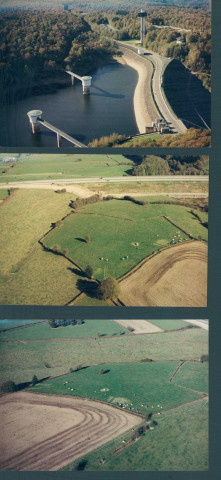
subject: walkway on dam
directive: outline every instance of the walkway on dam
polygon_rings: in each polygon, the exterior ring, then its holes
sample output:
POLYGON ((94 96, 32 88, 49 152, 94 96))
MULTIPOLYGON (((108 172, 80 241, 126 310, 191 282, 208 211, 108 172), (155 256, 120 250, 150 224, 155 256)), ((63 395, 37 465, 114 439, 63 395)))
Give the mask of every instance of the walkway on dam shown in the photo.
POLYGON ((145 133, 145 127, 149 125, 159 117, 163 118, 169 123, 172 128, 173 133, 185 133, 187 129, 181 120, 177 118, 166 98, 162 85, 164 72, 167 66, 171 62, 172 58, 163 57, 149 50, 143 48, 144 52, 144 55, 138 55, 138 47, 129 45, 124 42, 117 42, 122 52, 127 64, 138 71, 139 78, 134 97, 134 107, 136 120, 140 133, 145 133))

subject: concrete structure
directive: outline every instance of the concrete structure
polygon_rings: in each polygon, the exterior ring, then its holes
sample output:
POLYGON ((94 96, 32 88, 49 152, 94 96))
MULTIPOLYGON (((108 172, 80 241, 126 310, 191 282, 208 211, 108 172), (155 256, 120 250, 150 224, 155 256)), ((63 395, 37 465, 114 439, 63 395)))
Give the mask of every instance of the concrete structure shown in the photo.
POLYGON ((144 55, 144 49, 138 48, 138 54, 140 55, 144 55))
POLYGON ((145 18, 147 15, 148 14, 141 9, 140 13, 138 13, 138 17, 142 18, 141 19, 140 35, 140 39, 141 43, 142 43, 145 37, 145 18))
POLYGON ((32 132, 33 134, 41 132, 40 131, 40 126, 39 119, 41 119, 42 111, 40 110, 34 110, 30 111, 26 114, 28 115, 31 126, 32 132))
POLYGON ((79 79, 82 83, 83 93, 84 95, 89 94, 90 94, 90 89, 92 77, 90 76, 84 76, 82 77, 68 70, 64 70, 71 76, 72 85, 74 85, 74 79, 75 77, 79 79))
POLYGON ((87 145, 83 144, 76 139, 67 134, 56 127, 55 127, 41 118, 41 116, 43 112, 40 110, 34 110, 27 113, 29 117, 32 128, 32 132, 33 134, 41 132, 40 131, 40 125, 42 125, 51 130, 57 134, 57 143, 58 149, 61 145, 61 139, 62 137, 66 139, 68 141, 74 144, 75 146, 87 148, 87 145))

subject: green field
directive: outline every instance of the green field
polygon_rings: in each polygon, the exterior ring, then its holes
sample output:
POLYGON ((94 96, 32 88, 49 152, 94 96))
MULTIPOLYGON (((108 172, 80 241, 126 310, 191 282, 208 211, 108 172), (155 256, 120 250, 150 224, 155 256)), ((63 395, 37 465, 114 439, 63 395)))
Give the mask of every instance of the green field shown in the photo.
POLYGON ((195 389, 202 392, 208 393, 208 363, 206 362, 202 363, 198 363, 194 362, 190 363, 189 362, 182 365, 182 366, 177 373, 173 380, 173 384, 179 385, 190 388, 195 389))
MULTIPOLYGON (((148 205, 142 206, 123 200, 100 201, 96 204, 86 206, 67 218, 62 225, 51 232, 51 224, 66 216, 71 210, 69 206, 70 200, 75 198, 74 194, 68 192, 58 195, 53 190, 35 189, 20 189, 13 191, 7 202, 1 204, 0 234, 1 248, 0 304, 59 305, 65 305, 72 301, 80 292, 81 286, 77 283, 81 274, 69 260, 63 256, 44 251, 38 240, 49 231, 50 233, 44 238, 44 242, 47 247, 52 247, 57 243, 61 249, 68 248, 68 257, 83 269, 89 264, 93 265, 95 278, 101 279, 109 275, 118 278, 135 266, 138 262, 152 253, 166 246, 171 244, 173 237, 175 241, 189 238, 162 217, 166 215, 180 227, 192 234, 195 239, 199 237, 207 241, 208 230, 191 212, 191 208, 173 204, 153 204, 163 198, 159 196, 150 197, 148 205), (91 241, 88 245, 84 241, 85 235, 90 235, 91 241), (139 242, 138 248, 130 244, 134 242, 139 242)), ((76 301, 76 305, 100 305, 111 304, 101 302, 89 294, 81 297, 76 301)), ((208 214, 194 210, 206 222, 208 214)))
MULTIPOLYGON (((122 447, 123 442, 130 440, 131 433, 125 434, 116 440, 105 445, 83 457, 87 462, 85 470, 112 471, 127 471, 131 470, 144 471, 184 471, 191 470, 193 471, 208 470, 208 406, 207 401, 203 399, 196 402, 171 411, 166 412, 162 415, 156 418, 158 425, 152 430, 147 431, 138 441, 127 447, 115 454, 113 453, 117 448, 122 447), (101 458, 104 458, 104 463, 100 463, 101 458)), ((62 469, 64 470, 73 470, 79 460, 62 469)))
POLYGON ((31 391, 50 394, 69 395, 84 397, 108 402, 117 405, 122 404, 126 409, 144 414, 159 412, 193 400, 199 398, 200 394, 189 390, 183 390, 168 381, 178 366, 178 362, 152 362, 148 363, 105 364, 84 369, 59 378, 51 379, 38 385, 31 387, 31 391), (107 373, 100 375, 99 372, 102 367, 107 373), (100 391, 105 388, 109 391, 100 391))
POLYGON ((52 249, 54 245, 59 245, 61 251, 66 248, 69 250, 68 256, 83 269, 89 264, 94 268, 94 277, 101 280, 107 276, 120 277, 130 270, 144 258, 166 246, 176 243, 190 239, 187 235, 179 230, 179 226, 186 229, 187 233, 191 233, 194 238, 198 238, 199 235, 206 240, 208 231, 190 212, 189 207, 174 205, 160 205, 150 204, 142 206, 123 200, 110 200, 87 206, 81 209, 75 214, 68 217, 60 227, 53 230, 44 238, 44 243, 48 248, 52 249), (178 225, 178 229, 163 217, 167 216, 178 225), (88 234, 91 239, 90 243, 85 243, 84 239, 88 234), (131 244, 138 242, 138 247, 131 244))
MULTIPOLYGON (((208 182, 202 181, 191 181, 189 182, 179 181, 177 176, 177 181, 165 181, 143 182, 137 177, 137 181, 129 182, 123 182, 117 183, 113 182, 101 183, 92 183, 83 185, 88 189, 94 192, 102 191, 108 194, 120 194, 124 195, 126 191, 128 194, 133 193, 133 197, 135 193, 149 194, 153 195, 156 194, 161 193, 166 195, 168 193, 172 194, 177 193, 203 193, 208 194, 208 182)), ((165 200, 169 201, 169 198, 165 196, 165 200)), ((143 197, 146 201, 148 198, 143 197)), ((173 197, 170 197, 171 202, 173 197)), ((149 200, 152 201, 152 198, 149 200)))
MULTIPOLYGON (((0 332, 4 332, 5 333, 1 333, 0 339, 4 339, 2 338, 9 333, 9 335, 13 333, 13 332, 5 332, 7 331, 17 327, 23 327, 21 326, 37 323, 41 321, 39 320, 1 320, 0 323, 0 332)), ((24 336, 24 331, 23 334, 24 336)), ((43 322, 42 320, 41 322, 43 322)))
POLYGON ((4 166, 5 173, 0 173, 0 183, 19 181, 26 181, 48 179, 60 180, 64 178, 72 178, 109 176, 107 177, 127 175, 128 170, 130 171, 135 164, 132 160, 126 158, 122 155, 103 155, 73 154, 75 155, 65 154, 54 155, 52 154, 34 154, 30 155, 21 155, 16 162, 10 162, 4 166))
MULTIPOLYGON (((105 336, 119 335, 120 333, 127 334, 131 335, 131 333, 120 325, 113 321, 107 320, 104 321, 100 320, 84 320, 84 324, 72 326, 72 325, 64 327, 51 328, 46 321, 40 325, 36 325, 35 328, 31 326, 24 329, 20 329, 12 331, 5 332, 0 335, 0 340, 7 340, 46 339, 77 339, 94 337, 105 336)), ((1 322, 0 324, 0 330, 1 328, 1 322)), ((24 323, 25 321, 21 321, 24 323)))
MULTIPOLYGON (((165 362, 174 361, 179 363, 181 359, 190 360, 199 360, 202 354, 208 354, 208 336, 207 331, 200 329, 187 329, 183 331, 178 330, 164 334, 138 335, 127 335, 108 337, 101 337, 96 340, 56 341, 54 342, 45 340, 39 341, 28 341, 21 338, 21 331, 18 330, 11 333, 13 340, 18 339, 18 341, 0 342, 0 362, 1 366, 0 377, 0 382, 9 379, 18 382, 30 381, 35 373, 39 379, 48 376, 54 376, 63 374, 68 372, 70 368, 74 368, 80 364, 83 366, 100 364, 105 361, 105 363, 133 362, 137 362, 147 357, 165 362), (45 367, 45 362, 49 364, 50 368, 45 367), (182 344, 179 342, 182 337, 182 344)), ((65 336, 69 327, 63 327, 65 332, 59 334, 65 336)), ((36 326, 32 328, 36 332, 42 326, 36 326)), ((21 330, 24 337, 28 328, 21 330)), ((105 328, 99 325, 100 327, 97 333, 105 328)), ((118 330, 123 331, 122 327, 117 325, 118 330)), ((8 339, 9 332, 5 335, 5 339, 8 339)), ((58 331, 63 332, 59 327, 58 331)))
MULTIPOLYGON (((1 333, 0 344, 0 360, 1 364, 0 381, 12 380, 17 384, 24 382, 31 382, 33 375, 45 381, 28 388, 33 393, 40 393, 82 397, 109 403, 110 405, 143 415, 142 425, 146 425, 147 415, 152 415, 155 425, 153 430, 148 430, 136 441, 129 445, 125 444, 131 439, 133 431, 129 430, 115 439, 84 456, 85 470, 125 471, 134 470, 147 471, 206 470, 208 466, 208 399, 203 392, 208 392, 208 363, 199 362, 200 357, 208 352, 208 332, 200 328, 180 330, 185 322, 181 320, 152 320, 156 325, 165 322, 164 327, 169 328, 173 327, 173 331, 148 335, 115 335, 124 329, 112 320, 86 320, 83 325, 63 327, 52 329, 45 322, 40 324, 1 333), (141 358, 152 358, 153 362, 141 362, 141 358), (70 368, 76 369, 78 365, 85 367, 76 371, 69 372, 70 368), (96 335, 96 339, 89 339, 91 335, 96 335), (188 361, 181 363, 181 358, 188 361), (57 374, 62 376, 54 378, 57 374), (120 451, 114 451, 121 447, 120 451), (104 373, 100 374, 102 368, 104 373)), ((61 469, 68 471, 76 469, 81 458, 61 469)))
POLYGON ((0 189, 0 200, 3 200, 8 197, 8 190, 6 189, 0 189))

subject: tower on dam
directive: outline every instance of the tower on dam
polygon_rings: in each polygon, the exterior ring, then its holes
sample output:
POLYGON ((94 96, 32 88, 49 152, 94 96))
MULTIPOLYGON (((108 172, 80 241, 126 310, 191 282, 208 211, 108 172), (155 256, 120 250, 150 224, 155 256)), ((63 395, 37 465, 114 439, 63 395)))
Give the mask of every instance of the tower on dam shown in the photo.
POLYGON ((147 17, 147 13, 143 11, 143 9, 141 9, 141 10, 138 14, 138 18, 139 17, 141 18, 140 35, 140 39, 141 43, 142 43, 145 37, 145 17, 147 17))

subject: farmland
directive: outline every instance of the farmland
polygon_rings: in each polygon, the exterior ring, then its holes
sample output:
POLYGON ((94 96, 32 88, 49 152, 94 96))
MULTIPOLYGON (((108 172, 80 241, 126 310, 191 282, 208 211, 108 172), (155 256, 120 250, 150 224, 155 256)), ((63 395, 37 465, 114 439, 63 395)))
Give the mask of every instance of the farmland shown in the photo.
POLYGON ((122 155, 90 155, 74 154, 76 155, 64 154, 55 155, 51 154, 45 155, 34 154, 30 155, 21 155, 16 162, 10 162, 5 165, 3 169, 5 173, 1 172, 0 179, 0 183, 4 182, 25 181, 30 181, 46 179, 61 180, 64 178, 79 178, 88 177, 107 176, 109 177, 127 175, 127 171, 132 169, 135 164, 132 160, 126 158, 122 155))
MULTIPOLYGON (((74 470, 82 462, 86 470, 207 470, 208 440, 207 436, 208 422, 207 403, 208 373, 207 362, 200 362, 200 357, 208 353, 208 332, 198 327, 188 328, 189 323, 178 320, 156 320, 162 331, 135 335, 113 320, 87 320, 81 325, 51 328, 46 321, 0 333, 0 359, 2 367, 0 381, 13 380, 21 391, 1 396, 0 403, 5 448, 7 453, 2 460, 2 470, 74 470), (136 425, 143 427, 137 441, 131 440, 136 425), (10 429, 6 428, 4 418, 10 419, 10 429), (35 445, 30 436, 29 431, 35 432, 35 445), (33 375, 37 376, 37 384, 31 384, 33 375), (74 443, 77 435, 80 448, 74 443), (198 444, 197 454, 192 454, 198 444), (47 427, 41 428, 42 420, 47 427), (62 447, 58 447, 62 437, 62 447)), ((150 320, 150 326, 154 324, 155 320, 150 320)))
MULTIPOLYGON (((206 284, 206 245, 208 233, 208 215, 206 211, 207 198, 189 198, 182 200, 162 195, 163 182, 158 196, 153 181, 152 194, 150 189, 141 196, 140 184, 134 183, 134 191, 138 187, 139 195, 131 201, 119 197, 106 201, 101 194, 99 203, 89 204, 75 210, 70 208, 70 201, 76 199, 77 191, 84 197, 92 196, 87 186, 74 185, 75 192, 64 191, 59 195, 53 190, 58 187, 20 188, 12 189, 7 201, 1 203, 0 238, 1 246, 0 304, 59 305, 113 305, 111 300, 102 301, 92 292, 83 271, 89 264, 93 268, 94 288, 102 280, 108 276, 120 279, 147 258, 168 247, 179 248, 190 239, 200 240, 199 249, 205 251, 204 271, 199 264, 196 271, 201 274, 206 284), (89 234, 90 242, 86 244, 85 239, 89 234), (58 246, 56 253, 52 251, 54 246, 58 246), (140 200, 143 204, 138 204, 140 200), (59 221, 59 226, 55 227, 59 221)), ((206 288, 200 297, 192 302, 200 306, 200 302, 206 302, 206 288)), ((202 184, 202 190, 207 189, 207 182, 193 182, 192 189, 202 184)), ((12 170, 20 166, 16 163, 12 170)), ((130 305, 131 298, 125 302, 130 305)))

